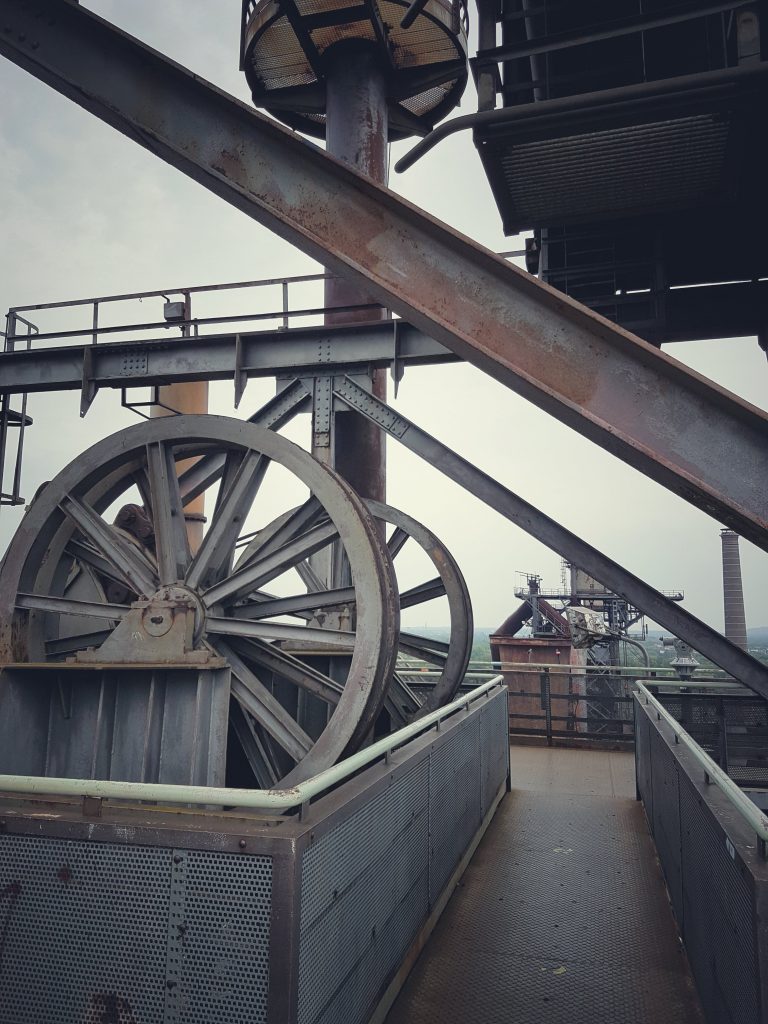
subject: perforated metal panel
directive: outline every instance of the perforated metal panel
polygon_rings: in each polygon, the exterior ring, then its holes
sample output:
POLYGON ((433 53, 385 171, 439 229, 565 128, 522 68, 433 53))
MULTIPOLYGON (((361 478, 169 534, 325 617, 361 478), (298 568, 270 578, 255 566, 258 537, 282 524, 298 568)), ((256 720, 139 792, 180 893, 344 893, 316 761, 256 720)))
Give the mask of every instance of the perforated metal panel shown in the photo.
POLYGON ((480 723, 481 769, 481 816, 485 816, 498 789, 508 772, 509 756, 509 743, 507 726, 508 714, 508 700, 506 691, 494 696, 481 712, 480 723))
POLYGON ((721 826, 716 822, 689 780, 682 775, 680 789, 680 816, 683 866, 683 937, 707 1018, 714 1024, 757 1024, 760 1020, 758 1005, 758 966, 756 956, 754 907, 748 876, 742 865, 729 852, 721 826))
POLYGON ((162 849, 7 836, 0 838, 0 1020, 4 1024, 95 1024, 100 1020, 156 1022, 164 1019, 168 890, 172 852, 162 849))
POLYGON ((506 690, 500 691, 422 754, 413 768, 393 777, 390 786, 326 832, 319 831, 302 858, 298 988, 298 1024, 363 1024, 398 968, 476 832, 507 772, 508 747, 506 690))
POLYGON ((481 821, 479 716, 451 735, 450 740, 434 752, 430 760, 430 868, 429 889, 430 903, 435 904, 481 821))
POLYGON ((300 933, 298 1023, 349 1024, 365 1020, 369 1005, 390 970, 399 963, 427 913, 428 833, 428 757, 345 820, 320 837, 303 855, 300 933))
MULTIPOLYGON (((760 1024, 759 977, 754 880, 723 826, 689 776, 687 770, 661 735, 654 719, 640 703, 637 714, 637 763, 639 788, 654 835, 656 845, 708 1024, 760 1024)), ((687 709, 688 721, 705 725, 711 706, 697 716, 687 709)), ((677 714, 685 713, 678 704, 677 714)))
POLYGON ((677 763, 656 732, 651 734, 651 765, 654 797, 652 808, 653 834, 674 911, 678 922, 682 922, 683 916, 680 820, 679 799, 679 776, 677 763))
POLYGON ((152 847, 7 836, 0 837, 0 1024, 208 1024, 220 1021, 257 1023, 266 1021, 272 877, 271 858, 152 847))
POLYGON ((235 855, 176 850, 174 854, 174 872, 171 889, 172 913, 168 936, 169 980, 166 1020, 169 1024, 208 1024, 213 1021, 240 1022, 244 1024, 257 1024, 266 1020, 269 973, 272 862, 269 857, 259 856, 240 857, 235 855))

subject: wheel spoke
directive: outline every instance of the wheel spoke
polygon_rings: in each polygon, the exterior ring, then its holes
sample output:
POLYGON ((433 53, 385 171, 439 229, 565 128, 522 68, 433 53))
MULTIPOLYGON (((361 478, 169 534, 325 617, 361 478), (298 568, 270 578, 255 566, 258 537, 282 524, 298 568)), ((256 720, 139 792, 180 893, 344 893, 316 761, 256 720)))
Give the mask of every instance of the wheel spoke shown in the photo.
MULTIPOLYGON (((294 417, 310 400, 310 396, 299 381, 294 381, 291 385, 266 403, 247 421, 277 431, 294 417)), ((180 476, 180 488, 183 502, 185 506, 221 478, 225 465, 225 456, 217 453, 201 456, 197 462, 180 476)))
POLYGON ((396 527, 389 539, 387 546, 390 557, 394 559, 400 551, 409 538, 409 534, 400 527, 396 527))
POLYGON ((95 548, 109 561, 125 583, 138 595, 153 595, 158 588, 158 581, 153 568, 139 552, 130 547, 117 530, 108 525, 92 508, 71 495, 67 495, 59 504, 60 511, 65 512, 95 548))
POLYGON ((112 633, 111 629, 87 632, 45 641, 46 654, 52 656, 58 656, 71 654, 89 647, 99 647, 112 633))
POLYGON ((262 788, 272 788, 277 784, 279 775, 272 764, 266 749, 258 733, 250 716, 237 701, 233 699, 230 704, 230 722, 258 784, 262 788))
POLYGON ((292 641, 293 642, 332 645, 337 647, 352 648, 356 640, 356 633, 349 631, 317 628, 300 625, 252 621, 244 619, 208 617, 206 621, 208 632, 218 635, 244 637, 248 639, 292 641))
POLYGON ((254 639, 246 641, 239 639, 233 642, 233 646, 249 661, 263 667, 302 689, 318 697, 327 704, 336 705, 344 691, 344 687, 338 682, 285 651, 262 641, 254 639))
POLYGON ((432 638, 401 631, 400 635, 403 640, 416 646, 421 646, 436 653, 447 653, 450 649, 450 643, 432 638))
POLYGON ((392 677, 392 681, 388 695, 406 717, 421 708, 421 702, 414 692, 401 676, 395 672, 392 677))
POLYGON ((131 548, 115 529, 109 527, 99 515, 92 508, 68 493, 60 503, 60 507, 99 552, 108 560, 124 582, 137 594, 149 596, 157 590, 157 579, 149 564, 138 551, 131 548))
POLYGON ((189 545, 175 462, 171 446, 163 442, 149 443, 146 448, 158 570, 161 585, 172 584, 182 579, 190 560, 189 545))
POLYGON ((80 563, 89 565, 100 574, 120 583, 124 582, 122 577, 114 568, 110 562, 89 545, 76 540, 70 540, 64 552, 80 563))
POLYGON ((415 658, 440 667, 444 665, 447 659, 446 654, 434 649, 433 645, 446 649, 448 645, 431 641, 427 638, 401 632, 398 643, 399 650, 415 658))
POLYGON ((326 523, 314 528, 277 551, 257 559, 245 568, 236 571, 228 578, 213 586, 203 594, 203 600, 208 607, 221 602, 232 602, 267 583, 334 541, 338 536, 338 532, 332 523, 326 523))
POLYGON ((262 558, 274 553, 287 543, 316 526, 321 518, 327 519, 327 515, 316 498, 312 495, 303 505, 286 515, 281 516, 258 532, 238 566, 239 569, 248 566, 258 557, 262 558))
POLYGON ((314 592, 282 598, 265 599, 238 606, 233 611, 234 618, 253 620, 283 615, 296 615, 303 612, 308 617, 314 610, 345 604, 354 604, 356 597, 354 587, 335 590, 314 592))
POLYGON ((193 589, 206 586, 230 568, 235 545, 250 507, 268 468, 270 460, 254 451, 249 451, 232 473, 235 464, 228 458, 221 485, 224 495, 220 492, 212 522, 190 567, 186 579, 187 585, 193 589))
POLYGON ((401 609, 414 606, 446 595, 445 583, 438 577, 431 580, 402 593, 400 596, 400 605, 401 609))
POLYGON ((139 492, 141 503, 149 517, 152 518, 152 503, 151 490, 147 474, 144 469, 137 469, 132 475, 136 487, 139 492))
POLYGON ((324 587, 323 583, 309 563, 305 561, 296 564, 295 569, 308 591, 313 592, 323 591, 324 587))
POLYGON ((313 741, 283 707, 256 675, 230 646, 220 641, 216 646, 220 654, 229 662, 233 673, 232 694, 247 711, 294 761, 299 762, 311 749, 313 741))
POLYGON ((20 609, 39 610, 52 612, 60 614, 82 616, 113 620, 119 620, 129 611, 129 607, 125 605, 92 602, 76 600, 60 597, 23 593, 16 596, 16 607, 20 609))

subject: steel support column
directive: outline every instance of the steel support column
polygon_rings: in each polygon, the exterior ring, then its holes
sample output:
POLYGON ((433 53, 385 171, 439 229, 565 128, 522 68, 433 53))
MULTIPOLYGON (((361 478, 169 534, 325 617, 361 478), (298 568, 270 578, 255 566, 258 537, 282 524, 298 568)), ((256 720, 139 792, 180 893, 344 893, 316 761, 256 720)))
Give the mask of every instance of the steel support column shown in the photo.
POLYGON ((0 52, 298 247, 352 281, 456 353, 757 544, 768 550, 768 417, 651 346, 514 267, 120 31, 69 0, 0 0, 0 52))
MULTIPOLYGON (((328 152, 380 184, 386 185, 388 174, 388 125, 386 80, 375 45, 361 40, 350 40, 336 45, 329 54, 326 90, 326 135, 328 152)), ((355 413, 342 412, 335 415, 334 466, 364 498, 386 502, 385 438, 374 426, 355 413)), ((362 305, 376 301, 357 285, 344 278, 332 277, 326 282, 325 301, 327 307, 362 305)), ((362 321, 376 321, 385 318, 384 308, 360 312, 326 313, 325 323, 331 325, 362 321)), ((371 370, 371 384, 374 394, 384 401, 387 395, 386 370, 371 370)))
POLYGON ((768 668, 691 614, 514 493, 467 461, 390 407, 368 394, 350 379, 340 377, 334 379, 334 393, 428 463, 573 564, 577 565, 604 585, 606 589, 623 598, 761 696, 768 698, 768 668))

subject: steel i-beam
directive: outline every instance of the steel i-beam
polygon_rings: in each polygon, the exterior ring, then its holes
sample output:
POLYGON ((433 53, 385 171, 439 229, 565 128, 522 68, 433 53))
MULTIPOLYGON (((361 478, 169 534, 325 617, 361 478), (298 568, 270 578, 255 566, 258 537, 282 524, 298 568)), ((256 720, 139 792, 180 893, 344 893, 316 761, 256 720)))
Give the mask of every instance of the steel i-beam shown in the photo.
POLYGON ((69 0, 0 0, 0 53, 4 55, 341 275, 345 276, 445 346, 757 544, 768 550, 768 417, 656 349, 513 266, 459 234, 69 0))
POLYGON ((366 417, 395 439, 496 511, 572 563, 578 565, 612 592, 623 598, 761 696, 768 698, 768 668, 700 620, 571 532, 444 445, 412 422, 367 392, 347 377, 335 377, 333 391, 340 400, 366 417))

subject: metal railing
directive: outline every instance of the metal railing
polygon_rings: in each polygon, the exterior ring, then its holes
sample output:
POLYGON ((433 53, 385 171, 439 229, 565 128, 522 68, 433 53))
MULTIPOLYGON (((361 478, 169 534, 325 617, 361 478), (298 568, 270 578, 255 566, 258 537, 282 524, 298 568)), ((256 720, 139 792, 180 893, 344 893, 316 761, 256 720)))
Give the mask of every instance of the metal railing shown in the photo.
MULTIPOLYGON (((666 12, 649 12, 629 17, 604 19, 567 32, 552 33, 545 31, 529 32, 524 40, 510 42, 479 51, 474 61, 475 69, 483 69, 511 62, 530 62, 541 70, 527 82, 523 76, 506 75, 504 93, 538 90, 547 99, 551 85, 556 85, 560 96, 570 86, 588 80, 595 74, 595 68, 581 69, 576 73, 552 75, 548 64, 541 60, 545 55, 629 36, 641 37, 635 81, 643 82, 655 80, 649 73, 642 41, 646 32, 656 32, 684 23, 717 18, 719 30, 719 44, 707 49, 705 70, 734 66, 737 61, 736 29, 733 16, 735 12, 747 11, 754 7, 754 0, 721 0, 714 2, 703 2, 681 5, 677 9, 666 12)), ((557 13, 568 6, 544 2, 534 11, 504 12, 504 22, 518 20, 531 24, 538 18, 530 16, 557 13)), ((626 59, 623 63, 610 65, 609 70, 626 78, 628 70, 626 59)))
POLYGON ((728 775, 693 738, 642 682, 638 681, 636 685, 635 699, 640 700, 656 712, 657 721, 664 721, 672 729, 675 743, 680 744, 692 755, 703 769, 705 783, 716 785, 744 819, 755 833, 761 854, 764 858, 768 857, 768 819, 728 775))
POLYGON ((500 675, 453 701, 453 702, 385 737, 310 779, 291 788, 267 790, 170 784, 7 775, 0 775, 0 793, 41 796, 80 797, 99 800, 108 799, 155 802, 159 804, 220 805, 273 813, 287 812, 298 807, 301 815, 307 812, 310 801, 380 758, 390 761, 394 751, 410 740, 434 727, 439 730, 447 718, 465 709, 482 698, 487 698, 504 683, 500 675))
MULTIPOLYGON (((465 677, 467 686, 496 672, 502 672, 508 691, 509 730, 511 737, 534 737, 545 739, 548 744, 580 745, 586 742, 599 745, 632 744, 635 740, 632 689, 637 680, 645 680, 647 685, 667 691, 663 696, 676 700, 681 693, 688 702, 697 698, 696 690, 706 691, 698 696, 709 701, 746 700, 754 695, 739 683, 715 670, 683 681, 672 668, 649 669, 645 666, 597 665, 532 664, 474 660, 469 663, 465 677)), ((398 662, 398 673, 416 693, 427 693, 441 673, 402 657, 398 662)), ((736 757, 745 748, 734 742, 733 752, 736 757)))
MULTIPOLYGON (((124 293, 24 306, 11 307, 8 312, 5 351, 14 352, 19 342, 24 342, 29 349, 32 342, 55 342, 87 338, 95 345, 105 336, 117 336, 147 331, 185 329, 195 337, 201 328, 228 324, 257 323, 277 321, 281 329, 288 329, 296 319, 322 316, 328 312, 345 313, 382 310, 380 303, 291 307, 291 289, 301 285, 321 283, 331 279, 333 275, 318 273, 247 281, 166 288, 140 292, 124 293), (169 301, 169 296, 181 296, 188 308, 193 295, 209 295, 220 292, 251 290, 255 289, 279 289, 280 298, 272 308, 243 313, 169 320, 161 319, 105 326, 100 320, 104 305, 158 298, 169 301), (83 326, 68 330, 40 331, 35 326, 33 339, 15 330, 15 322, 30 323, 20 314, 45 311, 74 309, 79 307, 87 311, 87 321, 83 326)), ((389 310, 384 310, 386 317, 392 316, 389 310)))

